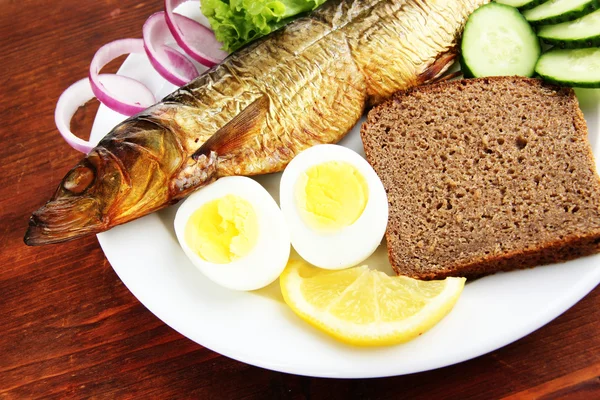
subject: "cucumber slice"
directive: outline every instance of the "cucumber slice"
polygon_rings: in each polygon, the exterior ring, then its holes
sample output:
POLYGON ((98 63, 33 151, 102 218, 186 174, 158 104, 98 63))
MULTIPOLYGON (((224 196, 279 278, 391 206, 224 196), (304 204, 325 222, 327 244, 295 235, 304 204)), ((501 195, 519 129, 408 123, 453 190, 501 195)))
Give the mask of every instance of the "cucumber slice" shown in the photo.
POLYGON ((504 4, 513 7, 518 8, 521 10, 525 10, 533 8, 539 5, 544 3, 550 0, 496 0, 497 3, 504 4))
POLYGON ((600 46, 600 9, 593 12, 573 21, 566 22, 555 25, 545 25, 540 27, 537 33, 540 38, 543 39, 545 43, 559 46, 562 48, 575 48, 600 46))
POLYGON ((461 44, 461 63, 464 77, 502 76, 513 75, 532 76, 536 62, 540 54, 540 42, 531 27, 516 8, 496 3, 490 3, 479 8, 473 12, 466 23, 461 44))
POLYGON ((577 87, 600 88, 600 48, 587 48, 585 49, 560 49, 552 50, 542 55, 538 61, 535 70, 543 79, 557 84, 577 87))
POLYGON ((528 21, 534 25, 538 25, 555 24, 567 21, 571 21, 581 17, 597 9, 600 4, 600 0, 551 0, 532 9, 524 11, 523 14, 528 21))

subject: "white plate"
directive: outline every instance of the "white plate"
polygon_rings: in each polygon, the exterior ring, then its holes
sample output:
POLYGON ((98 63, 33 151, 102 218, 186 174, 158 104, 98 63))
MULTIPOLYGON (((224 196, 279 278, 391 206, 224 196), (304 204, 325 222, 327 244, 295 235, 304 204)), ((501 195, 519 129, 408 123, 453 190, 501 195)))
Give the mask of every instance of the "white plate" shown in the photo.
MULTIPOLYGON (((567 263, 499 274, 468 283, 453 311, 435 327, 420 337, 408 343, 392 347, 369 349, 351 347, 339 343, 302 322, 283 302, 277 283, 257 292, 234 292, 217 286, 203 276, 188 260, 178 244, 173 227, 175 206, 98 235, 99 242, 112 266, 125 285, 147 308, 168 325, 192 340, 221 354, 246 363, 278 371, 311 376, 352 378, 385 376, 407 374, 446 366, 470 359, 502 347, 538 329, 568 309, 600 283, 600 255, 578 259, 567 263)), ((123 64, 120 74, 138 78, 160 97, 175 89, 155 73, 144 56, 132 55, 123 64)), ((594 152, 599 160, 598 139, 600 124, 600 90, 580 90, 578 94, 587 120, 594 152)), ((98 140, 124 118, 101 105, 92 130, 92 139, 98 140)), ((367 262, 370 266, 391 272, 385 249, 383 245, 367 262)), ((279 174, 257 178, 277 200, 279 174)), ((357 127, 341 143, 363 153, 357 127)))

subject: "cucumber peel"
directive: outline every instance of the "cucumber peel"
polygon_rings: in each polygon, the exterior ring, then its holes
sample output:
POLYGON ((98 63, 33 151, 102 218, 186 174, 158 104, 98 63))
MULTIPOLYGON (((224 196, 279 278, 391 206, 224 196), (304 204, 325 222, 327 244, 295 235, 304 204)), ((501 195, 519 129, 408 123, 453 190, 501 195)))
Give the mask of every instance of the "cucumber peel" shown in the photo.
POLYGON ((600 4, 600 0, 550 0, 536 7, 523 12, 524 17, 533 25, 539 25, 556 24, 577 19, 599 8, 600 4))
POLYGON ((535 71, 545 80, 559 85, 588 88, 600 88, 600 48, 594 47, 595 48, 575 49, 554 49, 542 55, 536 64, 535 71))
POLYGON ((600 46, 600 9, 593 12, 573 21, 565 22, 554 25, 544 25, 539 28, 537 34, 545 43, 555 45, 564 48, 572 48, 593 47, 600 46))
POLYGON ((550 0, 496 0, 497 3, 506 5, 517 8, 521 10, 525 10, 533 8, 539 5, 544 3, 550 0))

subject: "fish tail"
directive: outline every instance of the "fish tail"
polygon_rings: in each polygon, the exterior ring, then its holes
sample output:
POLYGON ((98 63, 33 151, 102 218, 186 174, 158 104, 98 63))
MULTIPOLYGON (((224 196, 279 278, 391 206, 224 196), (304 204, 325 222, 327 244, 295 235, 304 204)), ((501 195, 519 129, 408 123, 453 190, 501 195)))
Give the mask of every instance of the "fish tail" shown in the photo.
POLYGON ((434 62, 429 65, 417 78, 417 84, 419 85, 436 82, 436 81, 441 80, 443 74, 451 67, 454 62, 458 53, 458 49, 455 46, 446 52, 441 54, 436 58, 434 62))

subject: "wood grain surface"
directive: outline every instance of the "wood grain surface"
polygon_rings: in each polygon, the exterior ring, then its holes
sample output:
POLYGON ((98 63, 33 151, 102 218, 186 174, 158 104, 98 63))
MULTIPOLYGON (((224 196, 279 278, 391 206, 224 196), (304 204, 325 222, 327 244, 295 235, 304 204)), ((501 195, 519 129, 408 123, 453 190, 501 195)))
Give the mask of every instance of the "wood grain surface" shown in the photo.
MULTIPOLYGON (((164 324, 143 307, 119 280, 105 258, 95 236, 65 244, 33 248, 24 246, 22 239, 30 213, 50 197, 62 176, 81 156, 63 142, 54 126, 53 110, 60 93, 73 82, 86 76, 89 63, 96 49, 114 39, 141 36, 141 28, 145 18, 162 7, 162 1, 106 0, 31 0, 27 1, 1 0, 0 5, 0 139, 0 388, 0 399, 85 398, 318 399, 399 399, 491 399, 500 398, 587 399, 600 398, 600 289, 596 289, 566 313, 531 335, 495 352, 458 365, 414 375, 382 379, 356 380, 314 379, 269 371, 244 364, 219 355, 183 337, 164 324)), ((73 127, 76 132, 88 133, 97 107, 92 104, 76 115, 73 127)))

